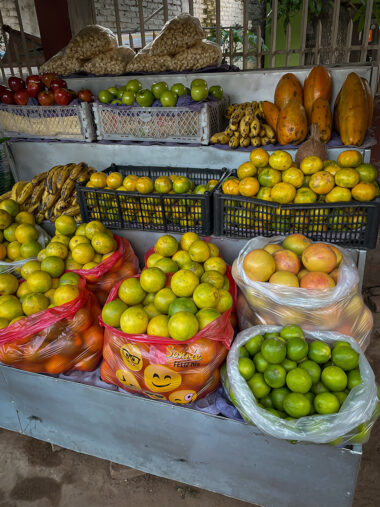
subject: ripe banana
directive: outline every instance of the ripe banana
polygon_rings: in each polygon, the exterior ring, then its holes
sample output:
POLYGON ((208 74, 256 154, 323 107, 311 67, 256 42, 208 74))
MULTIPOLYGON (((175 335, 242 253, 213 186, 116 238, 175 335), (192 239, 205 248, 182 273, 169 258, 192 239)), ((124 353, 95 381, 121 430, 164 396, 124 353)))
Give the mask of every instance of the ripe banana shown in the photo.
POLYGON ((16 200, 18 204, 23 204, 33 192, 33 184, 30 182, 24 186, 24 187, 21 192, 18 196, 16 200))
POLYGON ((23 189, 28 183, 27 181, 21 181, 17 182, 13 185, 11 193, 11 199, 15 201, 17 201, 18 196, 19 196, 23 189))
POLYGON ((0 196, 0 201, 2 201, 6 199, 10 199, 11 197, 12 191, 9 191, 5 193, 0 196))

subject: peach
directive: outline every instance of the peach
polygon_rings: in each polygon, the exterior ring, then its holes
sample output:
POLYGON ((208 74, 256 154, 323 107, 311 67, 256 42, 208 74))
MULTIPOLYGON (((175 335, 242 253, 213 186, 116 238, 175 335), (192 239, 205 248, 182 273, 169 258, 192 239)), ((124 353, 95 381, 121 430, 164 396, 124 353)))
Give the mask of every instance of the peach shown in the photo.
POLYGON ((300 282, 300 287, 307 289, 317 289, 317 290, 330 288, 335 287, 335 282, 327 273, 314 271, 309 273, 304 276, 300 282))
POLYGON ((310 271, 315 272, 320 272, 329 273, 336 267, 337 263, 337 258, 335 253, 328 245, 321 243, 314 243, 305 249, 302 255, 302 260, 304 267, 310 271))
POLYGON ((288 271, 276 271, 271 277, 269 280, 269 283, 291 287, 299 287, 299 283, 298 279, 296 275, 288 271))
POLYGON ((243 262, 243 268, 247 276, 253 281, 265 282, 268 281, 271 276, 275 271, 275 262, 273 257, 266 251, 262 249, 253 250, 246 255, 243 262))
POLYGON ((283 248, 290 250, 296 254, 301 256, 304 250, 310 245, 311 245, 311 241, 307 237, 302 234, 293 234, 286 237, 282 244, 283 248))
POLYGON ((290 250, 280 250, 282 251, 275 252, 273 256, 275 263, 276 271, 288 271, 296 275, 299 271, 301 266, 300 261, 298 257, 295 253, 290 250))
POLYGON ((276 252, 284 249, 283 248, 281 245, 275 244, 267 244, 263 249, 272 255, 276 252))

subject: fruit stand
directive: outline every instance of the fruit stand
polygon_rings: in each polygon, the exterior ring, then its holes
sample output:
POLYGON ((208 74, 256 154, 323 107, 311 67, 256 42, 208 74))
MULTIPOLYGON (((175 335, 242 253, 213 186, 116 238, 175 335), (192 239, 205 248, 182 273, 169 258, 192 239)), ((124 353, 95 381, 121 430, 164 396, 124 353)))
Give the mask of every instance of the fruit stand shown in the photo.
MULTIPOLYGON (((352 505, 362 450, 361 445, 337 446, 293 441, 275 438, 244 422, 202 411, 140 397, 127 392, 116 391, 90 373, 78 381, 25 371, 0 364, 0 426, 67 448, 106 459, 157 475, 216 492, 245 501, 268 506, 293 504, 300 505, 307 496, 309 505, 352 505)), ((176 168, 180 175, 187 169, 190 179, 192 171, 203 171, 219 184, 229 171, 235 170, 249 158, 247 151, 219 149, 217 145, 158 144, 109 139, 93 142, 10 139, 6 148, 15 181, 30 180, 49 168, 74 160, 90 178, 89 166, 100 172, 114 164, 112 171, 131 173, 122 166, 158 168, 176 168), (87 161, 81 167, 80 160, 87 161)), ((231 102, 260 101, 272 98, 274 89, 285 72, 277 69, 252 72, 226 73, 199 73, 196 77, 221 86, 231 102)), ((205 227, 205 215, 200 219, 203 229, 196 232, 210 237, 211 244, 218 248, 226 262, 232 265, 251 236, 226 237, 223 231, 216 237, 214 225, 218 216, 208 200, 214 195, 206 193, 202 201, 211 227, 205 227)), ((114 233, 130 242, 142 268, 147 254, 164 233, 147 229, 133 230, 119 206, 118 210, 125 219, 125 228, 108 216, 105 226, 114 228, 114 233)), ((329 68, 334 83, 332 97, 333 102, 348 73, 353 72, 368 80, 373 94, 377 88, 378 68, 370 65, 329 68)), ((87 77, 67 79, 70 89, 90 88, 94 94, 112 86, 121 86, 127 77, 87 77)), ((365 246, 351 249, 362 284, 366 251, 365 246)), ((194 75, 169 75, 164 78, 169 86, 179 82, 189 87, 194 75)), ((327 145, 327 159, 334 160, 347 148, 338 143, 327 145)), ((356 149, 364 162, 370 163, 371 143, 367 137, 363 146, 356 149)), ((148 88, 163 77, 159 75, 145 75, 140 78, 148 88)), ((295 68, 291 71, 303 82, 310 68, 295 68)), ((47 232, 54 236, 54 224, 45 220, 42 224, 47 232)), ((85 194, 96 194, 84 177, 82 182, 85 194)), ((98 217, 87 216, 83 202, 80 206, 83 220, 93 220, 98 217)), ((295 158, 296 147, 285 146, 284 151, 295 158)), ((182 235, 169 228, 168 232, 179 241, 182 235)), ((61 200, 66 198, 62 189, 61 200)), ((167 226, 167 216, 163 225, 167 226)))

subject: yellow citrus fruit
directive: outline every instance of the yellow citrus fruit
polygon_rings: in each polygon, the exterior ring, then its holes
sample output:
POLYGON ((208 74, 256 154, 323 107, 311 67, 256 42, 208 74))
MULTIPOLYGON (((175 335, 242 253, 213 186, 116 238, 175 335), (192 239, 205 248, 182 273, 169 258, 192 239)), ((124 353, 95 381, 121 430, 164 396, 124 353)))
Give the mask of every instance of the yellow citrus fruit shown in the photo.
POLYGON ((207 243, 201 240, 195 240, 191 245, 188 252, 190 257, 192 261, 199 262, 199 263, 204 262, 210 257, 210 251, 208 246, 207 243))
POLYGON ((177 263, 170 258, 163 258, 159 260, 158 260, 154 267, 159 269, 165 273, 172 273, 177 272, 179 268, 177 263))
POLYGON ((95 256, 95 252, 92 246, 88 244, 83 243, 78 245, 72 250, 72 254, 73 260, 79 263, 85 264, 89 262, 94 261, 93 260, 95 256))
POLYGON ((15 217, 19 212, 19 208, 20 208, 19 204, 15 201, 11 199, 4 199, 4 200, 0 202, 0 209, 5 211, 9 213, 12 217, 15 217))
POLYGON ((200 240, 199 235, 194 232, 187 232, 182 235, 180 242, 181 250, 188 251, 191 245, 194 241, 200 240))
POLYGON ((27 282, 31 292, 36 292, 43 293, 49 290, 52 286, 52 277, 46 272, 41 270, 39 271, 35 271, 31 273, 28 277, 27 282))
POLYGON ((142 288, 146 292, 151 293, 155 293, 162 289, 166 284, 166 278, 165 274, 162 270, 157 267, 148 268, 143 270, 140 276, 140 284, 142 288))
POLYGON ((22 303, 22 309, 25 315, 29 316, 44 310, 47 309, 50 304, 50 300, 46 295, 38 293, 31 293, 26 295, 22 303))
POLYGON ((54 289, 58 287, 59 283, 59 278, 52 278, 52 288, 54 289))
POLYGON ((257 194, 257 193, 259 189, 260 185, 257 179, 253 177, 247 177, 243 179, 242 179, 239 184, 239 191, 240 195, 250 197, 252 197, 257 194))
POLYGON ((133 334, 142 334, 146 332, 148 324, 148 316, 146 312, 142 308, 138 306, 133 306, 126 309, 122 314, 120 320, 120 325, 121 329, 124 333, 133 334))
POLYGON ((359 173, 354 169, 350 168, 346 168, 338 171, 335 176, 335 184, 338 186, 345 188, 352 188, 359 183, 360 179, 359 177, 359 173))
POLYGON ((290 154, 282 150, 277 150, 269 156, 269 165, 274 169, 281 171, 283 171, 290 168, 293 162, 291 157, 290 154))
POLYGON ((44 249, 40 250, 37 255, 37 259, 39 262, 43 262, 41 261, 47 256, 45 247, 44 249))
POLYGON ((323 163, 321 159, 319 157, 312 155, 313 156, 308 156, 303 159, 300 165, 300 168, 303 173, 307 175, 311 175, 323 169, 323 163))
POLYGON ((173 189, 175 193, 180 193, 178 194, 186 193, 190 191, 192 187, 192 183, 187 177, 183 176, 178 176, 173 182, 173 189))
POLYGON ((25 243, 29 241, 36 240, 38 239, 38 233, 35 228, 35 227, 29 224, 19 224, 16 229, 15 232, 16 239, 20 244, 25 243))
POLYGON ((221 272, 214 270, 206 270, 204 274, 202 275, 201 280, 202 283, 208 283, 214 286, 218 289, 222 289, 224 284, 224 277, 222 273, 221 275, 221 272))
POLYGON ((82 235, 76 235, 72 237, 69 242, 69 246, 70 250, 73 250, 77 245, 85 243, 85 244, 89 244, 90 242, 90 241, 86 236, 82 235))
POLYGON ((152 193, 154 189, 154 185, 152 180, 148 177, 140 177, 137 182, 136 185, 136 189, 139 193, 143 194, 147 194, 152 193))
POLYGON ((50 276, 55 278, 61 276, 65 270, 65 264, 64 260, 59 257, 52 256, 48 256, 42 261, 40 270, 47 272, 50 276))
POLYGON ((13 294, 17 292, 18 286, 18 282, 17 278, 13 275, 9 273, 3 273, 1 274, 0 275, 0 295, 7 294, 13 294))
POLYGON ((184 268, 191 263, 191 259, 187 251, 183 250, 179 250, 172 256, 172 260, 177 263, 179 267, 183 269, 184 268))
POLYGON ((359 175, 360 181, 362 181, 370 183, 375 182, 375 181, 377 177, 377 171, 375 167, 371 164, 364 163, 366 164, 360 164, 359 166, 355 168, 359 175))
POLYGON ((250 160, 254 165, 255 167, 260 168, 267 166, 269 161, 269 156, 267 151, 262 148, 259 148, 252 150, 250 154, 250 160))
POLYGON ((176 253, 179 247, 178 242, 173 236, 169 235, 162 235, 157 241, 154 247, 155 252, 163 256, 164 257, 170 257, 176 253))
POLYGON ((343 188, 339 186, 335 186, 326 196, 325 198, 326 202, 347 202, 351 200, 351 193, 350 189, 346 188, 343 188))
POLYGON ((17 298, 13 296, 1 301, 0 308, 0 317, 8 320, 9 322, 15 318, 23 315, 23 312, 21 302, 17 298))
POLYGON ((89 183, 92 188, 105 188, 107 184, 107 179, 105 174, 101 172, 96 172, 92 174, 91 174, 89 183))
POLYGON ((7 254, 8 258, 14 261, 17 260, 21 259, 21 244, 17 241, 13 241, 7 245, 7 254))
POLYGON ((91 240, 91 244, 94 250, 98 253, 103 255, 110 253, 116 249, 116 245, 115 240, 106 233, 99 232, 99 233, 94 234, 91 240))
POLYGON ((208 283, 200 283, 195 289, 193 293, 193 299, 195 303, 198 308, 215 308, 218 302, 219 296, 219 292, 217 288, 212 285, 208 283))
POLYGON ((376 187, 372 183, 362 181, 362 182, 358 183, 352 190, 352 196, 355 200, 360 201, 370 201, 374 199, 376 197, 377 193, 376 187))
POLYGON ((0 210, 0 230, 3 230, 7 228, 12 222, 12 218, 10 214, 4 210, 0 210))
POLYGON ((55 224, 56 234, 58 231, 58 233, 66 236, 70 236, 74 234, 76 232, 77 226, 74 218, 70 216, 62 215, 56 219, 55 224))
POLYGON ((212 322, 222 315, 214 308, 204 308, 200 310, 199 310, 196 314, 199 324, 199 329, 201 330, 203 329, 212 322))
POLYGON ((123 312, 128 308, 126 304, 122 301, 117 298, 115 300, 111 301, 104 306, 102 312, 102 319, 104 323, 108 325, 116 328, 120 327, 120 319, 123 312))
POLYGON ((5 258, 7 255, 7 250, 6 246, 5 246, 2 244, 0 244, 0 260, 6 259, 5 258))
POLYGON ((76 236, 86 236, 86 228, 87 224, 85 223, 83 223, 79 225, 78 226, 76 230, 75 233, 76 236))
POLYGON ((239 180, 237 179, 229 179, 231 180, 226 180, 222 185, 222 190, 224 194, 233 195, 239 195, 239 180))
POLYGON ((69 284, 63 284, 65 285, 61 285, 55 290, 54 297, 54 304, 57 306, 67 303, 75 299, 79 296, 79 290, 76 286, 69 284))
POLYGON ((122 282, 119 288, 118 293, 118 297, 124 302, 128 305, 136 305, 141 304, 145 297, 146 297, 146 293, 141 286, 140 281, 136 278, 128 278, 122 282))
POLYGON ((196 274, 189 270, 182 269, 176 272, 171 278, 170 287, 174 293, 178 297, 191 297, 195 289, 199 284, 199 279, 196 274))
POLYGON ((22 211, 18 213, 15 218, 15 222, 19 224, 22 223, 33 225, 35 224, 35 218, 33 214, 29 212, 25 211, 22 211))
POLYGON ((38 241, 32 240, 34 241, 29 241, 21 245, 20 250, 20 254, 23 259, 26 259, 36 257, 39 252, 42 248, 38 241))
POLYGON ((193 337, 197 333, 199 329, 199 325, 198 321, 196 317, 193 313, 186 311, 179 311, 170 317, 168 324, 168 329, 170 337, 176 340, 181 341, 187 340, 193 337))
POLYGON ((154 253, 150 255, 147 260, 147 267, 150 268, 154 266, 159 260, 164 258, 163 256, 157 253, 154 253))
POLYGON ((219 256, 219 248, 214 244, 210 242, 207 243, 210 252, 210 256, 212 257, 216 257, 219 256))
POLYGON ((326 166, 325 165, 323 170, 328 172, 334 176, 335 176, 336 173, 341 169, 339 165, 335 163, 334 164, 330 164, 326 166))
POLYGON ((0 318, 0 329, 4 329, 4 328, 8 327, 9 323, 10 322, 6 319, 2 318, 0 318))
POLYGON ((26 295, 27 294, 31 293, 31 291, 28 285, 27 286, 27 281, 23 281, 19 286, 17 290, 17 296, 19 299, 26 295))
POLYGON ((155 303, 150 303, 144 306, 144 310, 147 314, 148 315, 148 319, 150 320, 154 317, 162 314, 156 307, 154 304, 155 303))
POLYGON ((203 275, 204 271, 203 265, 202 264, 198 262, 192 261, 185 269, 190 271, 193 272, 199 279, 203 275))
POLYGON ((255 176, 257 172, 257 168, 255 166, 252 162, 248 161, 249 162, 245 162, 238 167, 237 171, 237 175, 240 180, 245 179, 243 178, 251 177, 255 176))
POLYGON ((75 273, 68 272, 68 273, 63 274, 59 279, 58 286, 64 285, 72 285, 77 286, 78 283, 80 279, 79 275, 75 273))
POLYGON ((153 336, 159 336, 169 338, 169 333, 168 329, 169 317, 166 315, 157 315, 152 318, 149 322, 147 328, 147 334, 153 336))
POLYGON ((292 184, 295 188, 299 188, 302 186, 304 179, 304 175, 300 169, 293 167, 288 168, 290 169, 285 170, 282 174, 282 181, 286 183, 292 184))
POLYGON ((160 176, 155 180, 154 184, 154 188, 156 192, 161 193, 168 193, 172 190, 173 186, 172 182, 169 177, 165 176, 160 176))
POLYGON ((155 294, 154 299, 154 305, 158 311, 164 314, 167 314, 170 306, 177 298, 173 291, 168 287, 165 287, 160 290, 155 294))
POLYGON ((354 168, 360 165, 363 161, 362 156, 360 152, 356 150, 345 150, 345 151, 339 154, 337 158, 337 162, 341 167, 348 168, 354 168))
POLYGON ((105 233, 106 229, 102 222, 96 220, 89 222, 86 226, 86 230, 85 228, 87 238, 91 240, 95 234, 101 232, 105 233))
POLYGON ((64 244, 65 246, 69 246, 70 241, 70 237, 62 234, 56 234, 51 240, 51 242, 58 242, 64 244))
POLYGON ((204 263, 204 268, 205 272, 210 271, 216 271, 222 274, 223 276, 226 272, 227 268, 225 261, 220 257, 209 257, 204 263))
POLYGON ((50 242, 45 249, 46 256, 54 256, 62 258, 60 259, 65 259, 68 255, 68 250, 67 246, 62 243, 58 242, 50 242))
POLYGON ((81 267, 83 268, 81 269, 90 270, 97 266, 99 264, 96 262, 89 262, 85 264, 81 267))
POLYGON ((72 259, 66 259, 65 264, 65 269, 68 270, 75 270, 82 269, 83 265, 82 264, 77 262, 72 259))
POLYGON ((271 193, 271 197, 273 201, 278 203, 285 204, 289 203, 293 201, 296 195, 296 190, 294 186, 288 183, 281 182, 273 186, 271 193))
POLYGON ((135 175, 129 175, 125 177, 123 181, 123 187, 129 192, 135 192, 136 190, 136 184, 139 178, 135 175))
POLYGON ((334 176, 329 173, 330 172, 324 171, 318 171, 311 176, 309 184, 309 187, 317 194, 323 195, 328 193, 331 191, 335 184, 334 176))
POLYGON ((116 189, 121 186, 123 182, 123 178, 121 174, 117 172, 111 172, 106 178, 106 185, 112 189, 116 189))
POLYGON ((35 260, 30 260, 23 265, 21 269, 21 275, 26 281, 28 277, 28 276, 35 271, 37 271, 41 270, 41 264, 39 261, 35 260))
POLYGON ((233 299, 231 295, 227 290, 221 289, 220 288, 219 293, 218 301, 216 307, 216 308, 218 312, 223 313, 231 308, 233 304, 233 299))
POLYGON ((281 172, 275 169, 269 168, 263 168, 259 174, 258 177, 259 182, 261 186, 266 187, 272 187, 276 184, 280 182, 281 182, 282 177, 281 176, 281 172))
POLYGON ((297 189, 296 194, 294 198, 294 203, 296 204, 300 204, 315 203, 317 200, 317 196, 314 191, 308 188, 301 188, 297 189))
POLYGON ((19 224, 15 223, 12 223, 10 226, 5 229, 4 228, 3 234, 4 238, 9 242, 15 241, 17 240, 15 234, 16 228, 17 228, 19 224))
POLYGON ((49 304, 54 304, 54 300, 55 288, 52 288, 43 294, 49 299, 49 304))
POLYGON ((215 188, 218 183, 218 180, 214 179, 212 179, 208 181, 206 185, 206 190, 209 191, 210 191, 215 188))

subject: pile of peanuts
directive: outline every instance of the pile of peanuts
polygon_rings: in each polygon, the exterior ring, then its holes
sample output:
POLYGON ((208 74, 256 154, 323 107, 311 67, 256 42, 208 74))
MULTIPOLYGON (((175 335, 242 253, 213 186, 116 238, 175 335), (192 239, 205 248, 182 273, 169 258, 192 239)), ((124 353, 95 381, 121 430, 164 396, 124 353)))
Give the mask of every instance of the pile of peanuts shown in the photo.
POLYGON ((65 49, 65 54, 68 56, 72 56, 80 59, 84 61, 88 60, 99 54, 117 47, 117 39, 110 29, 97 25, 88 25, 79 31, 69 42, 65 49))
POLYGON ((180 14, 180 15, 168 21, 163 28, 158 36, 153 42, 149 53, 153 56, 174 55, 193 45, 197 41, 201 41, 205 36, 204 32, 201 26, 199 19, 188 14, 180 14))
POLYGON ((118 47, 97 55, 83 65, 82 70, 98 75, 107 74, 121 74, 125 73, 127 64, 134 58, 135 54, 132 49, 125 47, 118 47))

